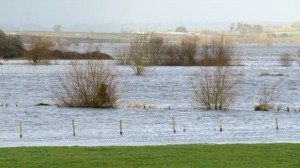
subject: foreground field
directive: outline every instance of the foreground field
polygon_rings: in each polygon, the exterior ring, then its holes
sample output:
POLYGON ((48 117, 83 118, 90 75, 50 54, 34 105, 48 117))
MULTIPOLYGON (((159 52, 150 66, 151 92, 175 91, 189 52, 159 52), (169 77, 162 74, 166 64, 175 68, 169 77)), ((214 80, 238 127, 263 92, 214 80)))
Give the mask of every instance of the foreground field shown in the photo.
POLYGON ((230 145, 182 145, 160 146, 128 147, 29 147, 7 148, 0 148, 0 167, 86 167, 256 167, 254 168, 263 167, 300 167, 299 152, 300 148, 300 144, 234 144, 230 145))

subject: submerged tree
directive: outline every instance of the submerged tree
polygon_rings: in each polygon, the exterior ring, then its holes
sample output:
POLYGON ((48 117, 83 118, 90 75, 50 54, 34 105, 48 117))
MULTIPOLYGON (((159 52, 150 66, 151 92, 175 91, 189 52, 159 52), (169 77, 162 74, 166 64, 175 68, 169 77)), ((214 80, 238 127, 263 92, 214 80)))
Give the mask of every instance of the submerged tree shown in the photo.
POLYGON ((238 59, 239 53, 237 46, 236 48, 236 43, 232 40, 224 36, 216 36, 211 39, 207 39, 205 43, 200 47, 200 55, 201 59, 200 61, 200 65, 205 66, 229 66, 233 64, 233 60, 234 56, 237 60, 238 59))
POLYGON ((238 81, 236 77, 232 74, 232 70, 228 67, 215 67, 217 68, 209 67, 203 67, 200 71, 200 78, 193 83, 193 99, 196 106, 204 107, 208 110, 214 109, 217 110, 222 110, 227 107, 234 103, 235 99, 237 95, 237 89, 238 81))
POLYGON ((267 111, 271 108, 270 103, 275 100, 276 96, 276 88, 274 87, 269 87, 266 85, 265 84, 261 90, 260 89, 259 95, 260 93, 259 105, 254 107, 255 111, 267 111))
POLYGON ((164 52, 164 38, 160 36, 155 35, 155 36, 150 37, 148 45, 148 61, 148 65, 160 65, 162 61, 162 56, 164 52))
POLYGON ((31 36, 29 40, 29 51, 27 52, 27 56, 29 60, 30 60, 35 64, 39 63, 43 60, 46 61, 51 58, 50 57, 52 53, 51 48, 52 48, 54 44, 53 43, 50 39, 49 37, 45 37, 37 36, 39 37, 33 36, 31 36))
POLYGON ((141 75, 145 72, 145 68, 147 64, 148 52, 149 47, 148 46, 148 35, 144 34, 143 35, 139 35, 137 36, 132 40, 131 40, 128 51, 128 61, 131 67, 136 75, 141 75))
POLYGON ((59 80, 62 87, 62 91, 56 94, 59 102, 62 106, 73 107, 83 107, 104 108, 108 108, 115 107, 118 99, 117 90, 116 74, 113 70, 111 65, 100 60, 88 60, 82 63, 81 65, 79 61, 74 60, 66 69, 66 72, 61 74, 59 77, 59 80))
POLYGON ((198 38, 194 36, 192 37, 189 36, 182 39, 180 43, 180 56, 182 65, 188 66, 190 65, 194 65, 196 64, 196 60, 195 58, 197 54, 198 50, 198 38))

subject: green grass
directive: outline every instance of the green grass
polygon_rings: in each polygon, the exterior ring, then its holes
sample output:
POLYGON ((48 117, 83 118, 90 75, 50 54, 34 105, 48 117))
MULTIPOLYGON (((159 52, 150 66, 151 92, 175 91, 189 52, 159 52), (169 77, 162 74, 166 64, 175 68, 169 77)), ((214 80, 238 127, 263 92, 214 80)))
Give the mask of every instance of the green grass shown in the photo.
POLYGON ((0 148, 0 167, 73 167, 71 168, 80 167, 148 167, 216 167, 253 167, 257 168, 262 167, 286 167, 290 168, 295 167, 300 167, 300 144, 234 144, 232 145, 181 145, 159 146, 131 147, 28 147, 6 148, 0 148))

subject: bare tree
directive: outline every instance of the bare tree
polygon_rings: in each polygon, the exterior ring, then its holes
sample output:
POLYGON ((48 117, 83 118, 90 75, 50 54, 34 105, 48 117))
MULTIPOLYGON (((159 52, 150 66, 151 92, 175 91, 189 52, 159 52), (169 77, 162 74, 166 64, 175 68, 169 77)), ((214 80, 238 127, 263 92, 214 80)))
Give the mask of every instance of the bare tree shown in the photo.
POLYGON ((198 38, 195 36, 188 36, 184 38, 183 38, 181 42, 180 43, 182 64, 187 66, 190 65, 195 65, 196 63, 195 56, 197 55, 198 47, 198 38))
POLYGON ((148 63, 150 65, 160 65, 162 62, 162 55, 164 51, 163 44, 164 46, 164 38, 160 36, 155 35, 155 36, 150 37, 148 45, 148 53, 149 51, 148 60, 149 58, 148 63))
POLYGON ((162 65, 173 66, 178 66, 182 64, 181 60, 180 47, 180 46, 173 44, 169 44, 164 46, 164 53, 162 57, 162 63, 161 63, 162 65))
POLYGON ((142 34, 144 35, 138 35, 130 42, 128 54, 129 62, 130 65, 136 75, 141 75, 145 72, 145 68, 147 64, 148 48, 148 35, 146 34, 142 34))
POLYGON ((208 110, 214 109, 217 110, 222 110, 230 105, 234 102, 237 95, 237 89, 238 81, 236 76, 232 75, 231 69, 228 67, 219 67, 215 68, 207 67, 202 67, 200 73, 200 77, 193 85, 193 98, 195 105, 204 107, 208 110))
POLYGON ((194 83, 193 84, 193 100, 197 107, 198 106, 204 106, 207 110, 211 110, 212 109, 212 105, 215 98, 214 91, 214 77, 212 76, 213 72, 213 70, 208 68, 202 68, 199 75, 200 75, 200 78, 194 83))
POLYGON ((56 94, 59 102, 62 106, 73 107, 85 107, 102 108, 106 108, 115 107, 118 99, 116 78, 116 74, 110 65, 100 60, 88 60, 81 64, 77 61, 73 60, 70 65, 66 68, 65 73, 63 73, 59 76, 59 80, 62 87, 62 91, 56 94))
POLYGON ((44 37, 38 36, 40 37, 31 36, 29 40, 29 51, 26 53, 28 58, 35 64, 37 64, 41 62, 43 59, 44 63, 47 63, 47 61, 50 57, 52 52, 51 49, 52 46, 53 48, 53 43, 48 37, 44 37))
POLYGON ((129 63, 129 46, 125 45, 121 45, 123 46, 117 46, 113 48, 113 56, 117 61, 119 65, 128 65, 129 63))
POLYGON ((211 39, 207 39, 205 43, 200 47, 200 57, 201 55, 200 65, 207 66, 229 66, 233 64, 232 62, 233 57, 238 57, 239 55, 238 48, 237 50, 236 44, 234 41, 224 36, 216 36, 211 39))
POLYGON ((275 100, 276 96, 276 91, 275 87, 269 87, 266 85, 264 85, 262 89, 261 89, 259 94, 261 95, 261 96, 259 100, 259 105, 254 107, 255 110, 258 111, 268 111, 270 108, 270 103, 275 100))
POLYGON ((281 64, 281 66, 291 66, 292 65, 293 59, 291 54, 285 53, 286 54, 281 54, 279 60, 279 61, 281 64))

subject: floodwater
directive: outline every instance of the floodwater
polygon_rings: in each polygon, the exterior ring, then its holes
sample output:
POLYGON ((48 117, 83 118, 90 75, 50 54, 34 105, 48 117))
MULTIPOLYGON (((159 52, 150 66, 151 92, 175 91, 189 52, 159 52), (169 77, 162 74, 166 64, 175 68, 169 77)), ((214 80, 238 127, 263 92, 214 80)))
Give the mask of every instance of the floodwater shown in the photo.
POLYGON ((300 143, 300 66, 295 62, 289 67, 279 66, 278 59, 279 53, 291 52, 296 53, 299 47, 293 46, 278 47, 273 50, 267 47, 243 47, 242 62, 243 66, 232 67, 239 76, 240 84, 238 85, 239 95, 235 103, 225 111, 210 111, 194 108, 191 104, 191 97, 192 93, 191 82, 198 77, 194 74, 200 69, 196 67, 148 67, 145 76, 135 76, 129 66, 116 66, 119 75, 118 79, 120 96, 119 107, 115 109, 59 108, 55 106, 56 100, 53 92, 60 88, 57 78, 57 73, 63 73, 66 66, 64 60, 57 65, 43 65, 39 66, 11 64, 7 62, 0 66, 0 106, 0 128, 0 146, 71 146, 75 145, 90 146, 125 145, 158 145, 173 144, 206 143, 220 144, 227 143, 258 143, 285 142, 300 143), (274 106, 283 106, 281 111, 276 110, 265 112, 255 112, 252 107, 258 104, 260 90, 264 85, 277 86, 277 99, 273 102, 274 106), (145 109, 141 108, 125 108, 128 103, 138 103, 154 105, 154 108, 145 109), (259 76, 264 72, 275 74, 283 74, 283 76, 259 76), (174 117, 176 124, 176 133, 173 134, 172 117, 174 117), (74 119, 76 136, 73 136, 72 127, 72 119, 74 119), (41 102, 54 105, 52 106, 34 106, 41 102), (123 135, 120 135, 119 121, 122 120, 123 135), (20 121, 22 121, 22 139, 19 135, 20 127, 20 121), (220 120, 222 120, 224 130, 220 133, 220 120), (276 117, 278 121, 279 129, 276 129, 276 117), (288 106, 290 111, 285 111, 288 106), (269 54, 272 50, 275 54, 269 54))

